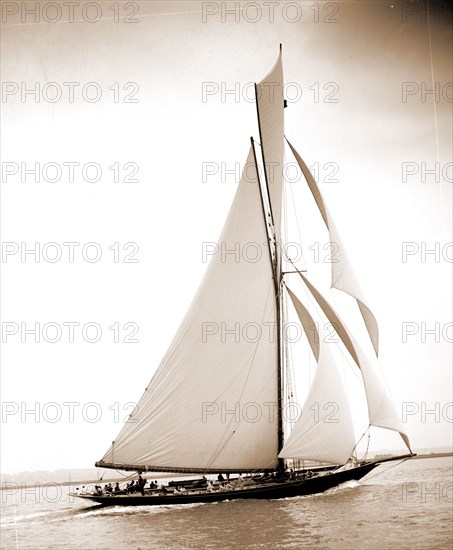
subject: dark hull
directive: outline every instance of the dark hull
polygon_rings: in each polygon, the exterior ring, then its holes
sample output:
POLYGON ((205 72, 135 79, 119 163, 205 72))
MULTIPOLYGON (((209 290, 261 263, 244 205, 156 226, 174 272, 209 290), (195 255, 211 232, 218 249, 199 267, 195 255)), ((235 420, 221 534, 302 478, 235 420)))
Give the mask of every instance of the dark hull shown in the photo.
POLYGON ((104 495, 100 496, 90 495, 73 495, 90 501, 94 501, 105 506, 125 505, 130 506, 157 505, 170 505, 194 503, 206 503, 237 499, 277 499, 321 493, 348 481, 361 479, 377 466, 377 461, 339 472, 334 472, 303 479, 288 480, 272 483, 266 483, 262 485, 230 491, 221 492, 217 491, 211 492, 201 491, 197 493, 191 492, 186 494, 142 495, 133 494, 127 495, 104 495))

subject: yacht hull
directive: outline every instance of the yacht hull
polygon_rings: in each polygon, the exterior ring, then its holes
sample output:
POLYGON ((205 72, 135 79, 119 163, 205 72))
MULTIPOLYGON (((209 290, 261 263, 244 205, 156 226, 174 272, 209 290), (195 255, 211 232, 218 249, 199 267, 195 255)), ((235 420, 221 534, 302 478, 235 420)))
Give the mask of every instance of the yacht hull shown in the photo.
POLYGON ((361 465, 347 470, 336 472, 335 471, 311 477, 284 480, 273 483, 266 482, 261 485, 253 486, 224 492, 218 491, 209 492, 203 490, 181 494, 175 494, 141 495, 133 494, 117 495, 113 494, 105 495, 72 495, 83 499, 96 502, 105 506, 132 506, 155 505, 176 505, 192 503, 205 503, 239 499, 272 499, 287 498, 321 493, 348 481, 359 480, 375 468, 380 463, 374 462, 361 465))

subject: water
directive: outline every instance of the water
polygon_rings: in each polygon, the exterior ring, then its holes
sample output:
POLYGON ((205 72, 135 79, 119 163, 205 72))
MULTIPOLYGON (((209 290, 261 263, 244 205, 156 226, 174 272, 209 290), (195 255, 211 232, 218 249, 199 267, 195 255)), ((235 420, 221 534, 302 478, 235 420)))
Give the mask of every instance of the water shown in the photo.
POLYGON ((415 459, 392 468, 393 463, 383 465, 369 474, 361 483, 351 482, 321 495, 269 501, 234 501, 211 504, 151 507, 118 507, 100 508, 67 496, 67 487, 37 491, 33 489, 23 490, 14 495, 2 492, 1 549, 120 549, 217 549, 222 548, 279 549, 402 550, 451 549, 453 544, 453 475, 451 458, 415 459))

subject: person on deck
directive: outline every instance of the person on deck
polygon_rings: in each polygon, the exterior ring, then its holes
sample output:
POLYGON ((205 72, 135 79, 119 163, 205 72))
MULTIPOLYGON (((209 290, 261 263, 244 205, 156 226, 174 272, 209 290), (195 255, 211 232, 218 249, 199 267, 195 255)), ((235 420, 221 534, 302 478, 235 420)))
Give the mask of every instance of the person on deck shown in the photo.
POLYGON ((137 489, 143 496, 144 494, 144 488, 147 482, 147 480, 142 478, 140 474, 139 477, 137 481, 137 489))
POLYGON ((127 490, 128 493, 132 493, 135 492, 135 482, 133 479, 128 485, 126 490, 127 490))

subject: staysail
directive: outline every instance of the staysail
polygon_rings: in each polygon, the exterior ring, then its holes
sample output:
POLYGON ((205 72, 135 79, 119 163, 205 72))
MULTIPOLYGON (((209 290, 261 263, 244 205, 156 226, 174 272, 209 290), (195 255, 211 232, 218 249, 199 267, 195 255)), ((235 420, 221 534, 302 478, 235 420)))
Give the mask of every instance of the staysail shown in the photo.
MULTIPOLYGON (((298 458, 326 462, 334 464, 343 464, 347 462, 355 446, 355 434, 347 396, 333 357, 322 338, 317 342, 320 343, 318 365, 314 379, 300 415, 279 456, 281 458, 298 458)), ((304 307, 294 294, 288 289, 309 340, 313 339, 313 330, 307 322, 307 312, 304 307)))
POLYGON ((356 299, 368 332, 376 353, 378 355, 379 339, 379 332, 377 322, 373 314, 367 305, 360 286, 351 267, 345 248, 341 241, 340 236, 331 216, 326 206, 320 191, 311 172, 301 157, 291 143, 287 140, 292 152, 294 155, 311 191, 323 219, 329 231, 331 242, 338 244, 338 251, 336 255, 336 262, 332 262, 332 286, 347 293, 356 299))
POLYGON ((277 348, 275 335, 276 309, 272 268, 268 251, 263 245, 267 240, 267 232, 261 205, 260 187, 252 149, 218 245, 218 250, 212 258, 205 276, 188 312, 163 360, 129 420, 98 465, 123 469, 199 472, 264 470, 275 468, 277 461, 277 422, 274 411, 277 400, 277 348))
POLYGON ((370 424, 374 426, 388 429, 399 432, 408 449, 410 450, 410 443, 402 423, 396 411, 391 398, 384 384, 375 368, 364 353, 349 329, 326 299, 306 277, 300 272, 298 273, 328 319, 361 371, 364 383, 367 399, 370 424))

